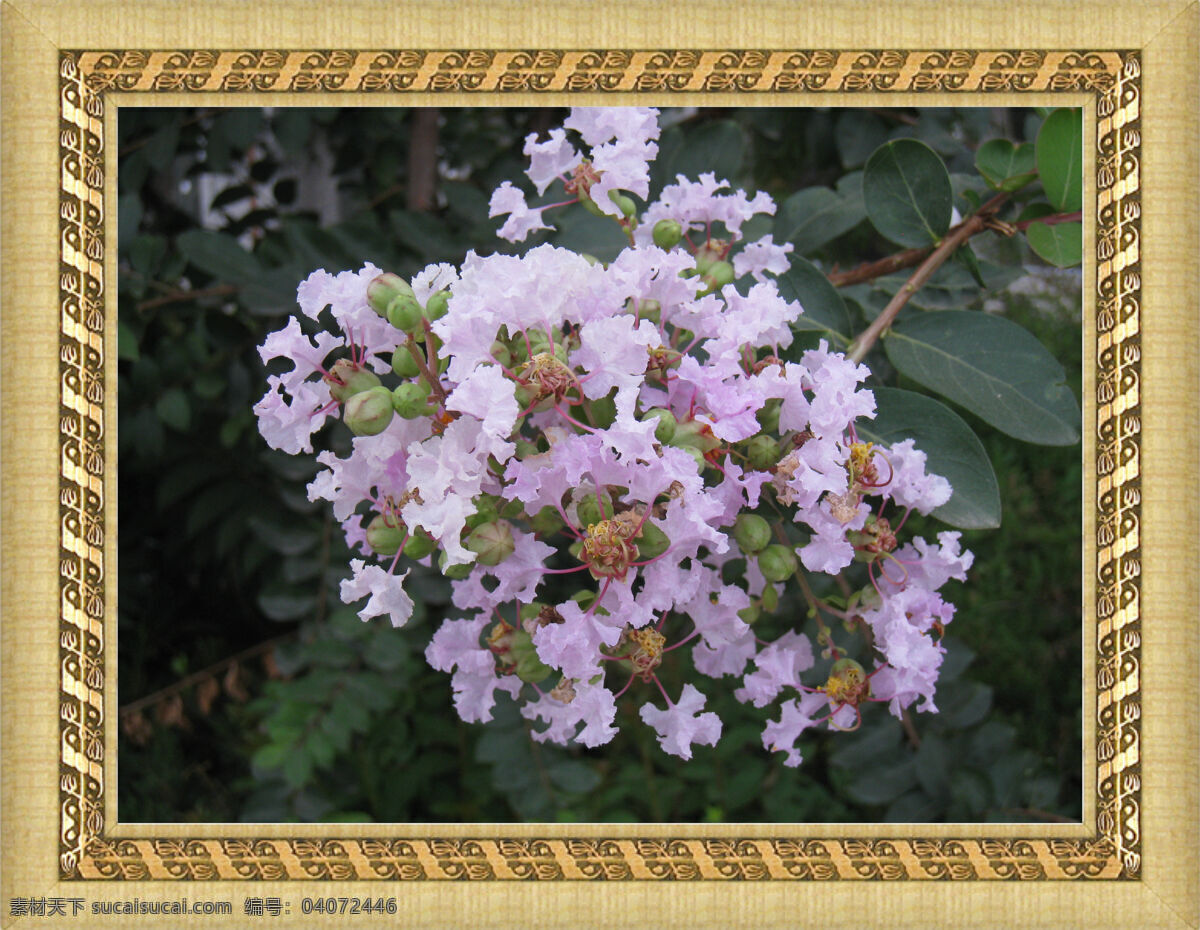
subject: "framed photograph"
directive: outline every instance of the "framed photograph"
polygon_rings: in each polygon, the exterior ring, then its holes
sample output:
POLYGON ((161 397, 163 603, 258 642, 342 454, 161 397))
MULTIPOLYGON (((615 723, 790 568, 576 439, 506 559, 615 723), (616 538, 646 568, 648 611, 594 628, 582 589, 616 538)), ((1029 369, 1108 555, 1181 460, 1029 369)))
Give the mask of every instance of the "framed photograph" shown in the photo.
POLYGON ((593 24, 589 4, 354 5, 332 18, 301 2, 197 12, 145 1, 134 25, 112 5, 26 3, 4 7, 3 274, 4 922, 67 922, 438 926, 542 923, 785 926, 850 919, 871 926, 1198 926, 1200 898, 1189 864, 1198 821, 1196 695, 1197 491, 1183 469, 1198 455, 1196 12, 1182 3, 1045 7, 893 4, 886 24, 849 5, 756 4, 734 21, 715 3, 682 14, 645 2, 593 24))

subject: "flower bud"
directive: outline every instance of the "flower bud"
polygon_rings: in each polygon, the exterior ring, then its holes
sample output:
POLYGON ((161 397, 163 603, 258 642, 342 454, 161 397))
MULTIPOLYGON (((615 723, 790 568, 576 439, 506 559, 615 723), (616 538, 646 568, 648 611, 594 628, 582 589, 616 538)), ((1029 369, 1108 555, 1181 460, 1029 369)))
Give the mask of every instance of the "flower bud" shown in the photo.
POLYGON ((796 571, 797 563, 795 552, 789 547, 778 544, 772 544, 764 549, 758 556, 758 565, 761 572, 768 581, 777 582, 784 582, 796 571))
POLYGON ((771 540, 771 527, 767 520, 757 514, 749 513, 741 513, 734 524, 734 536, 740 549, 748 555, 753 555, 765 549, 771 540))
POLYGON ((470 573, 473 567, 471 563, 463 564, 456 564, 452 566, 448 566, 448 557, 446 552, 442 551, 438 561, 439 569, 443 576, 451 580, 460 580, 466 578, 470 573))
POLYGON ((712 263, 700 279, 705 286, 704 290, 700 292, 700 296, 711 293, 733 282, 735 278, 735 273, 732 265, 728 261, 721 260, 712 263))
POLYGON ((399 276, 393 273, 384 273, 375 278, 368 284, 366 293, 368 302, 374 311, 381 316, 385 316, 389 305, 396 297, 403 295, 412 296, 413 292, 410 285, 399 276))
POLYGON ((665 250, 670 250, 682 240, 682 226, 677 220, 663 219, 655 224, 652 235, 654 243, 659 247, 665 250))
POLYGON ((778 443, 768 435, 760 434, 751 438, 746 444, 746 455, 748 463, 752 468, 759 470, 769 469, 780 461, 780 453, 778 443))
POLYGON ((411 534, 404 548, 404 554, 414 560, 423 558, 431 554, 437 547, 437 541, 423 531, 418 531, 411 534))
POLYGON ((388 305, 386 313, 388 321, 394 327, 405 332, 413 332, 422 328, 421 323, 423 312, 422 307, 413 295, 411 293, 398 295, 388 305))
POLYGON ((552 674, 552 670, 542 662, 538 656, 529 633, 522 629, 514 632, 511 637, 510 644, 510 653, 516 662, 516 674, 523 681, 530 683, 539 683, 552 674))
POLYGON ((671 543, 667 535, 657 526, 648 520, 642 524, 641 535, 637 540, 637 547, 639 562, 655 558, 666 552, 671 543))
POLYGON ((531 517, 530 524, 533 530, 542 537, 547 537, 560 531, 564 525, 562 518, 554 507, 547 505, 531 517))
POLYGON ((660 443, 669 444, 676 434, 677 422, 675 415, 671 411, 664 408, 651 408, 642 415, 641 419, 645 421, 655 417, 658 421, 655 430, 655 437, 660 443))
POLYGON ((391 421, 394 413, 392 394, 386 387, 379 385, 353 395, 346 403, 343 409, 343 419, 354 434, 360 436, 376 435, 384 431, 391 421))
POLYGON ((608 192, 608 197, 618 208, 625 218, 632 218, 637 212, 636 203, 628 196, 615 189, 608 192))
POLYGON ((395 413, 405 419, 414 419, 428 412, 428 397, 430 393, 430 387, 423 382, 413 382, 409 381, 397 386, 392 393, 392 403, 395 413))
POLYGON ((511 524, 502 519, 480 525, 472 532, 465 543, 467 549, 476 553, 478 563, 489 566, 494 566, 508 558, 515 549, 511 524))
POLYGON ((351 397, 380 384, 380 379, 372 372, 356 364, 349 359, 339 359, 323 379, 330 387, 331 396, 340 403, 344 403, 351 397))
POLYGON ((760 608, 757 604, 753 603, 748 607, 744 608, 737 611, 737 616, 746 623, 750 625, 754 624, 760 616, 760 608))
POLYGON ((392 358, 392 369, 395 374, 403 379, 415 378, 419 372, 419 368, 415 359, 405 345, 401 344, 394 352, 392 358))
POLYGON ((432 322, 437 320, 444 316, 448 309, 448 301, 450 296, 448 291, 442 290, 431 295, 426 303, 424 317, 432 322))
POLYGON ((576 509, 580 527, 585 528, 590 525, 598 524, 608 516, 613 516, 613 506, 606 496, 604 503, 603 513, 595 493, 585 495, 578 503, 576 509))
POLYGON ((365 533, 367 543, 377 554, 385 556, 395 555, 408 534, 407 529, 395 514, 377 514, 367 526, 365 533))
POLYGON ((773 585, 769 584, 765 586, 761 596, 761 604, 763 609, 769 613, 773 613, 778 606, 779 598, 777 591, 773 585))
POLYGON ((763 431, 769 433, 777 433, 779 428, 779 421, 782 402, 777 397, 769 400, 756 414, 756 418, 763 431))

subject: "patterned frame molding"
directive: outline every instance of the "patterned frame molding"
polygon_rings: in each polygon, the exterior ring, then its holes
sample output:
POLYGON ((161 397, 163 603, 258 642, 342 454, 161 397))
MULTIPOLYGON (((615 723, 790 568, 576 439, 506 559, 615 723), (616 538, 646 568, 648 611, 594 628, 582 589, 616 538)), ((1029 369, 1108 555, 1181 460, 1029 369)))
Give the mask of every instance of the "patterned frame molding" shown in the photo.
POLYGON ((527 50, 375 51, 330 50, 63 51, 60 56, 60 374, 61 378, 60 873, 66 879, 896 879, 1136 879, 1140 868, 1140 630, 1139 596, 1140 450, 1140 57, 1128 51, 527 50), (103 756, 117 742, 103 708, 107 657, 104 619, 111 583, 104 575, 106 459, 115 454, 105 427, 104 396, 113 383, 104 352, 105 327, 113 312, 104 270, 105 175, 107 151, 104 118, 109 93, 237 92, 389 93, 625 92, 667 95, 673 92, 773 92, 809 96, 832 92, 1084 92, 1092 95, 1095 119, 1096 252, 1095 443, 1097 552, 1095 614, 1097 655, 1095 833, 1084 838, 714 839, 162 838, 115 838, 105 834, 103 756))

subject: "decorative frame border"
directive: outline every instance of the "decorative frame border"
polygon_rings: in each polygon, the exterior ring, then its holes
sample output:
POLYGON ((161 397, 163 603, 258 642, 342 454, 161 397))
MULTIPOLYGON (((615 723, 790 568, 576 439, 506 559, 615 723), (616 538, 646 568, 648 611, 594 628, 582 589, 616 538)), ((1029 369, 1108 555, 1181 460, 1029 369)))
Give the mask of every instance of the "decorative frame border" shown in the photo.
POLYGON ((1140 54, 1132 51, 963 50, 324 50, 60 51, 60 660, 60 878, 69 879, 287 879, 694 879, 1027 880, 1139 878, 1141 864, 1140 637, 1140 205, 1141 201, 1140 54), (109 93, 189 92, 478 93, 647 93, 712 92, 821 94, 831 92, 1080 92, 1092 94, 1095 109, 1096 269, 1095 365, 1096 585, 1096 833, 1082 838, 721 839, 458 838, 121 838, 105 835, 105 605, 105 465, 111 446, 105 426, 105 243, 106 99, 109 93))

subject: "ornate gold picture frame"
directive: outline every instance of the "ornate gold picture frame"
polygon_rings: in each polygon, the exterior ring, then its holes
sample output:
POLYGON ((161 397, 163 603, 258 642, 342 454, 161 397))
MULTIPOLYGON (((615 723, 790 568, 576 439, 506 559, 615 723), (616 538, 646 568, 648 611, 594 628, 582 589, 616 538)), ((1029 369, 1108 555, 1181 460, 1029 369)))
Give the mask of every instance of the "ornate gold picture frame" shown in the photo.
MULTIPOLYGON (((683 29, 678 43, 567 41, 513 44, 498 27, 492 42, 436 42, 446 30, 429 26, 380 46, 370 28, 349 26, 321 49, 223 28, 177 41, 91 42, 37 5, 30 12, 61 29, 47 50, 30 18, 5 10, 5 104, 30 116, 15 128, 20 137, 53 131, 57 160, 29 175, 44 204, 23 229, 11 199, 5 209, 4 395, 12 399, 34 371, 41 419, 5 417, 5 735, 21 745, 5 747, 5 907, 34 875, 64 896, 175 897, 166 882, 191 881, 237 901, 285 879, 297 914, 300 894, 381 894, 380 882, 402 880, 416 920, 438 919, 429 888, 458 879, 492 886, 469 906, 488 901, 530 902, 531 890, 501 890, 517 880, 540 887, 636 880, 635 907, 652 906, 646 880, 707 880, 705 898, 723 909, 722 884, 766 880, 773 888, 764 913, 787 926, 780 887, 834 881, 859 886, 880 923, 889 911, 872 887, 888 882, 1039 885, 1025 897, 988 895, 971 900, 1027 902, 995 920, 1014 924, 1033 900, 1078 908, 1084 900, 1065 879, 1084 879, 1107 888, 1153 883, 1163 926, 1194 926, 1197 892, 1183 880, 1191 850, 1162 830, 1167 822, 1196 831, 1195 773, 1180 766, 1189 745, 1194 753, 1195 633, 1170 606, 1195 597, 1195 488, 1166 504, 1197 458, 1196 396, 1169 398, 1186 386, 1196 326, 1177 304, 1196 289, 1162 231, 1147 247, 1146 224, 1175 222, 1185 239, 1196 220, 1170 218, 1171 165, 1195 168, 1195 156, 1166 151, 1181 130, 1147 103, 1147 82, 1175 80, 1164 60, 1196 45, 1196 6, 1152 6, 1163 29, 1153 37, 1113 31, 1085 44, 1001 40, 940 46, 912 41, 851 45, 831 33, 805 45, 726 33, 720 42, 683 29), (133 825, 120 823, 114 800, 115 485, 115 248, 114 112, 123 105, 187 103, 216 95, 223 105, 471 103, 692 103, 944 105, 1052 104, 1084 107, 1087 157, 1084 272, 1085 650, 1085 817, 1080 825, 873 825, 421 826, 133 825), (18 487, 53 482, 56 521, 13 557, 9 544, 35 519, 18 487), (12 232, 33 244, 38 269, 58 268, 52 287, 21 282, 12 232), (1169 580, 1161 558, 1173 527, 1185 526, 1192 519, 1182 557, 1189 577, 1169 580), (58 839, 53 870, 44 844, 51 819, 58 839), (57 626, 34 608, 56 603, 57 626), (53 742, 58 777, 47 767, 47 739, 53 742), (41 353, 22 370, 22 344, 41 353), (57 215, 45 210, 52 173, 57 215), (33 43, 40 47, 30 60, 12 56, 33 43), (15 683, 30 688, 13 706, 15 683), (52 441, 55 474, 45 471, 52 441), (1185 360, 1169 372, 1170 352, 1185 360), (1182 416, 1174 441, 1164 434, 1182 416)), ((6 196, 30 160, 8 136, 4 154, 6 196)), ((684 919, 691 908, 680 893, 659 914, 684 919)), ((592 917, 621 921, 621 907, 610 902, 592 917)), ((1087 901, 1133 900, 1108 889, 1087 901)), ((542 901, 565 903, 564 891, 548 889, 542 901)), ((903 920, 920 926, 918 904, 903 920)))

